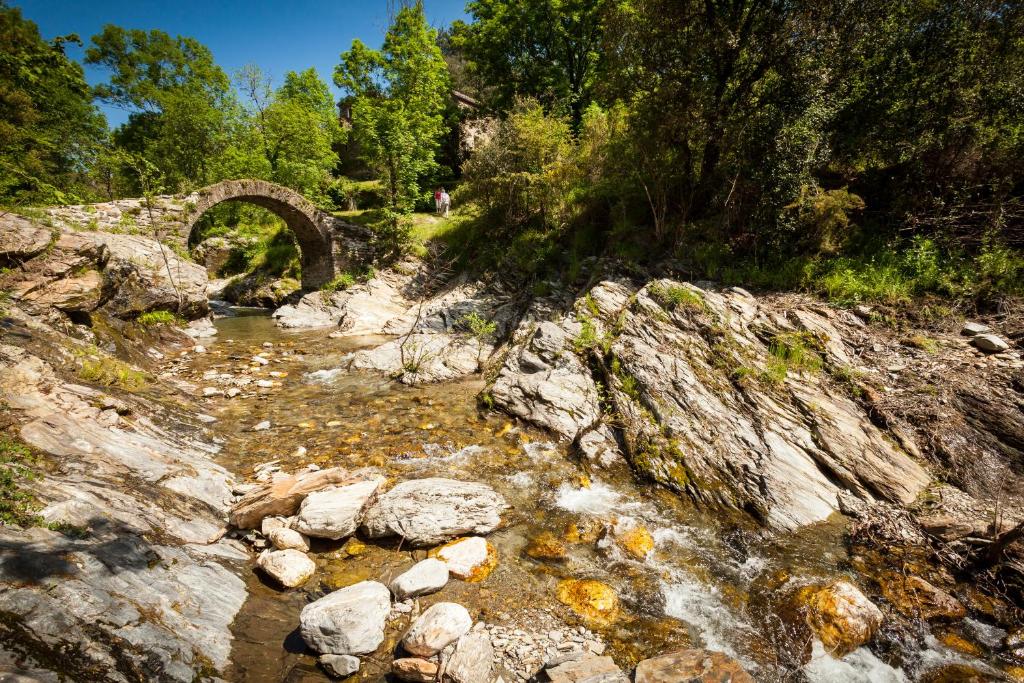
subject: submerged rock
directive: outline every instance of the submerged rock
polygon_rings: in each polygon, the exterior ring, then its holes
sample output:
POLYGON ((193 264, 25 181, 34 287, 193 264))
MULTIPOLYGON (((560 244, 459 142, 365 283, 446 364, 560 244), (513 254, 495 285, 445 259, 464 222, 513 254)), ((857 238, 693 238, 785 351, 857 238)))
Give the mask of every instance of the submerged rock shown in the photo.
POLYGON ((415 620, 402 640, 402 644, 406 651, 421 657, 433 656, 468 632, 474 623, 467 610, 459 604, 442 602, 432 605, 415 620))
POLYGON ((383 642, 386 620, 390 610, 390 593, 384 584, 373 581, 364 581, 333 592, 318 600, 305 606, 300 613, 300 632, 307 645, 319 653, 326 654, 358 655, 373 652, 383 642))
POLYGON ((370 537, 401 536, 414 546, 435 545, 464 534, 486 534, 497 528, 501 521, 500 514, 507 506, 503 497, 486 484, 460 481, 442 478, 429 478, 402 482, 380 496, 366 512, 363 528, 370 537))
POLYGON ((617 617, 619 609, 618 596, 612 587, 600 581, 589 579, 565 579, 558 583, 556 594, 559 601, 568 606, 579 615, 598 623, 608 623, 617 617))
POLYGON ((642 661, 637 665, 635 673, 635 683, 721 683, 727 681, 731 683, 754 683, 754 679, 747 673, 737 661, 720 652, 700 649, 686 649, 642 661))
POLYGON ((257 564, 260 568, 280 584, 288 588, 294 588, 302 585, 312 577, 316 570, 316 565, 305 553, 294 549, 284 549, 286 550, 265 551, 258 557, 257 564))
POLYGON ((560 560, 565 559, 567 552, 566 547, 562 541, 551 532, 546 531, 530 539, 525 551, 528 556, 535 559, 546 560, 560 560))
POLYGON ((966 609, 960 601, 945 591, 936 587, 919 577, 893 573, 883 576, 880 580, 882 594, 898 611, 908 617, 930 621, 935 620, 956 620, 966 616, 966 609))
POLYGON ((385 480, 381 477, 343 486, 331 487, 310 493, 302 502, 297 517, 296 528, 307 536, 336 540, 352 535, 358 527, 362 519, 365 508, 370 503, 385 480))
POLYGON ((797 593, 796 600, 804 611, 806 623, 821 641, 827 651, 837 658, 841 658, 872 639, 882 624, 883 616, 881 611, 858 589, 850 583, 840 580, 826 586, 811 586, 803 588, 797 593))
POLYGON ((449 569, 445 562, 433 558, 429 558, 419 562, 391 582, 390 589, 398 601, 435 592, 442 589, 449 581, 449 569))

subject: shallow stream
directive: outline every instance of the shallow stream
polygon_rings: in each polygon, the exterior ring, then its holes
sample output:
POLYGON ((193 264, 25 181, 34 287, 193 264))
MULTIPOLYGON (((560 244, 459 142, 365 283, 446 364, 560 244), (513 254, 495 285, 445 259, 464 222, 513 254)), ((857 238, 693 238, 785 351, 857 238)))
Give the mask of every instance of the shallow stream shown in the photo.
MULTIPOLYGON (((250 375, 279 383, 269 388, 246 387, 240 396, 209 398, 208 412, 219 419, 211 428, 223 444, 220 459, 242 482, 251 480, 255 465, 278 459, 283 470, 292 472, 306 465, 379 468, 393 481, 437 475, 489 483, 511 503, 504 527, 487 537, 499 551, 499 565, 482 583, 451 582, 441 593, 421 599, 425 603, 443 600, 463 603, 479 619, 528 629, 543 616, 572 625, 585 624, 601 635, 621 667, 686 645, 723 651, 739 659, 757 680, 864 681, 910 681, 938 664, 971 660, 927 634, 886 657, 892 667, 863 647, 839 662, 815 647, 815 658, 798 672, 790 665, 791 653, 772 636, 777 620, 769 598, 780 585, 856 575, 842 541, 843 522, 839 519, 791 534, 768 534, 744 518, 702 513, 685 500, 653 486, 637 482, 625 466, 613 471, 591 470, 569 455, 566 447, 497 413, 481 413, 475 399, 483 384, 479 380, 410 388, 378 376, 350 375, 338 370, 341 356, 356 348, 381 342, 381 338, 329 339, 325 330, 295 333, 278 329, 268 317, 247 315, 217 320, 219 335, 204 354, 191 354, 185 377, 203 387, 217 375, 250 375), (556 585, 563 578, 596 578, 618 592, 621 609, 608 623, 585 622, 556 599, 556 585), (595 538, 588 532, 603 524, 647 528, 655 545, 643 560, 634 558, 608 537, 595 538), (524 552, 530 540, 547 534, 564 544, 565 556, 554 560, 533 559, 524 552), (250 365, 252 355, 264 352, 271 363, 255 371, 250 365), (251 431, 263 419, 272 422, 268 431, 251 431)), ((389 580, 424 555, 386 543, 322 542, 312 547, 319 574, 303 590, 282 592, 255 574, 250 577, 251 597, 236 621, 233 680, 255 682, 328 680, 304 649, 296 630, 299 610, 313 596, 365 579, 389 580)), ((380 680, 388 662, 370 659, 355 680, 380 680)), ((972 642, 995 641, 1001 633, 978 623, 972 642)))

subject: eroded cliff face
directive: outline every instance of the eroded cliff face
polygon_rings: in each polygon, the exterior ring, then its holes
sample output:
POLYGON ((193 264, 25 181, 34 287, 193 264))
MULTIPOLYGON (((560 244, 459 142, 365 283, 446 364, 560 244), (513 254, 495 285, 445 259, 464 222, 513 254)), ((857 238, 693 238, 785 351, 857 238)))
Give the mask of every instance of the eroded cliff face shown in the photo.
POLYGON ((490 391, 494 401, 514 414, 543 425, 591 450, 599 444, 611 450, 610 432, 618 436, 622 450, 637 472, 704 502, 748 511, 774 527, 789 529, 824 519, 838 509, 837 492, 847 489, 863 499, 911 503, 930 480, 923 466, 873 424, 862 407, 852 399, 850 387, 834 377, 849 377, 854 369, 841 334, 828 317, 801 305, 785 311, 761 305, 743 290, 708 291, 686 283, 658 279, 638 289, 616 282, 600 282, 563 317, 521 327, 520 343, 511 350, 490 391))
POLYGON ((56 233, 36 224, 8 216, 0 221, 0 254, 8 265, 1 285, 9 292, 0 317, 0 429, 38 454, 41 476, 18 483, 38 501, 35 525, 0 525, 0 673, 41 680, 150 681, 211 680, 228 665, 231 648, 230 625, 248 595, 241 574, 249 556, 237 542, 222 540, 226 510, 231 501, 230 475, 211 458, 217 452, 189 398, 163 386, 143 368, 112 356, 106 348, 133 346, 137 358, 176 352, 194 343, 180 332, 153 335, 142 331, 135 342, 113 331, 109 325, 150 310, 168 310, 191 317, 206 311, 204 270, 170 255, 172 267, 182 275, 170 284, 157 243, 139 237, 72 232, 56 233))

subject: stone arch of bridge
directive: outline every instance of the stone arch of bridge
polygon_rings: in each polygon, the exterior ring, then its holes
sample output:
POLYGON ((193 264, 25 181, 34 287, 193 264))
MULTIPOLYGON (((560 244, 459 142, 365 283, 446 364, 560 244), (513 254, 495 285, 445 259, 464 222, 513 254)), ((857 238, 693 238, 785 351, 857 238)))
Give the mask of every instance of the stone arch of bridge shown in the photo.
POLYGON ((267 209, 283 219, 296 238, 299 246, 302 272, 302 284, 304 289, 317 289, 334 277, 331 236, 324 214, 300 194, 288 188, 267 181, 246 179, 224 181, 206 187, 188 196, 182 218, 186 243, 199 220, 209 209, 223 202, 232 201, 246 202, 267 209))

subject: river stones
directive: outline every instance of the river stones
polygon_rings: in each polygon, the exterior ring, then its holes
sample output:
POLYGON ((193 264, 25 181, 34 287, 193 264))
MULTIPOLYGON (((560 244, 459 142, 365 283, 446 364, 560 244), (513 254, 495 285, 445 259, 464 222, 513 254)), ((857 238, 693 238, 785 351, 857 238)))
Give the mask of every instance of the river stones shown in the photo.
POLYGON ((284 475, 249 492, 233 505, 229 513, 229 522, 234 526, 241 529, 256 528, 266 516, 291 516, 298 510, 299 506, 308 494, 333 485, 347 485, 364 479, 342 468, 329 468, 317 471, 307 471, 294 475, 284 475))
POLYGON ((470 582, 479 582, 486 578, 498 563, 497 551, 494 546, 481 537, 468 537, 450 542, 431 551, 431 555, 442 561, 453 576, 462 580, 470 582))
POLYGON ((547 675, 551 683, 629 683, 629 679, 619 668, 611 657, 605 656, 588 656, 578 660, 566 662, 547 670, 547 675))
POLYGON ((338 678, 344 678, 358 671, 360 667, 360 660, 356 657, 349 655, 326 654, 320 656, 318 661, 327 673, 338 678))
POLYGON ((500 513, 508 507, 503 497, 486 484, 460 481, 443 478, 428 478, 402 482, 384 494, 367 510, 362 527, 370 538, 400 536, 414 546, 435 545, 464 534, 486 534, 498 527, 501 521, 500 513))
POLYGON ((882 577, 880 581, 882 595, 901 613, 908 617, 929 620, 956 620, 966 616, 966 609, 960 601, 945 591, 936 587, 919 577, 890 573, 882 577))
POLYGON ((289 588, 294 588, 302 585, 312 577, 316 570, 316 565, 305 553, 294 549, 265 551, 257 558, 257 566, 282 585, 289 588))
POLYGON ((476 630, 463 636, 457 642, 454 652, 448 660, 445 671, 446 675, 454 683, 488 683, 492 676, 492 661, 494 657, 494 652, 489 635, 485 631, 476 630))
POLYGON ((432 558, 428 558, 419 562, 407 571, 395 578, 390 585, 390 589, 398 601, 435 592, 442 589, 447 583, 449 579, 449 570, 445 562, 432 558))
POLYGON ((796 596, 797 603, 804 611, 807 624, 818 637, 827 651, 835 657, 841 658, 873 638, 881 625, 883 618, 882 612, 857 588, 846 581, 840 580, 826 586, 808 586, 799 590, 796 596))
POLYGON ((297 531, 284 527, 271 529, 266 535, 267 538, 276 549, 281 550, 293 549, 303 552, 309 551, 309 542, 307 538, 297 531))
POLYGON ((637 666, 635 672, 635 683, 719 683, 725 681, 733 683, 754 683, 754 679, 747 673, 737 661, 720 652, 701 649, 686 649, 641 661, 637 666))
POLYGON ((352 535, 358 527, 366 507, 372 500, 384 480, 381 476, 345 486, 335 486, 311 493, 301 503, 296 524, 297 530, 309 536, 336 540, 352 535))
POLYGON ((409 653, 422 657, 433 656, 468 632, 473 622, 467 610, 459 604, 442 602, 434 604, 416 619, 402 640, 402 645, 409 653))
POLYGON ((566 579, 558 583, 556 594, 559 601, 568 606, 578 614, 586 618, 599 623, 607 623, 613 620, 617 616, 619 604, 617 594, 612 587, 600 581, 589 579, 566 579))
POLYGON ((307 645, 319 653, 358 655, 373 652, 383 642, 386 619, 390 611, 390 593, 384 584, 373 581, 364 581, 336 591, 304 607, 300 614, 300 632, 307 645))
POLYGON ((437 680, 437 676, 439 667, 437 663, 425 659, 415 658, 401 658, 392 661, 392 672, 398 679, 412 683, 432 683, 437 680))

